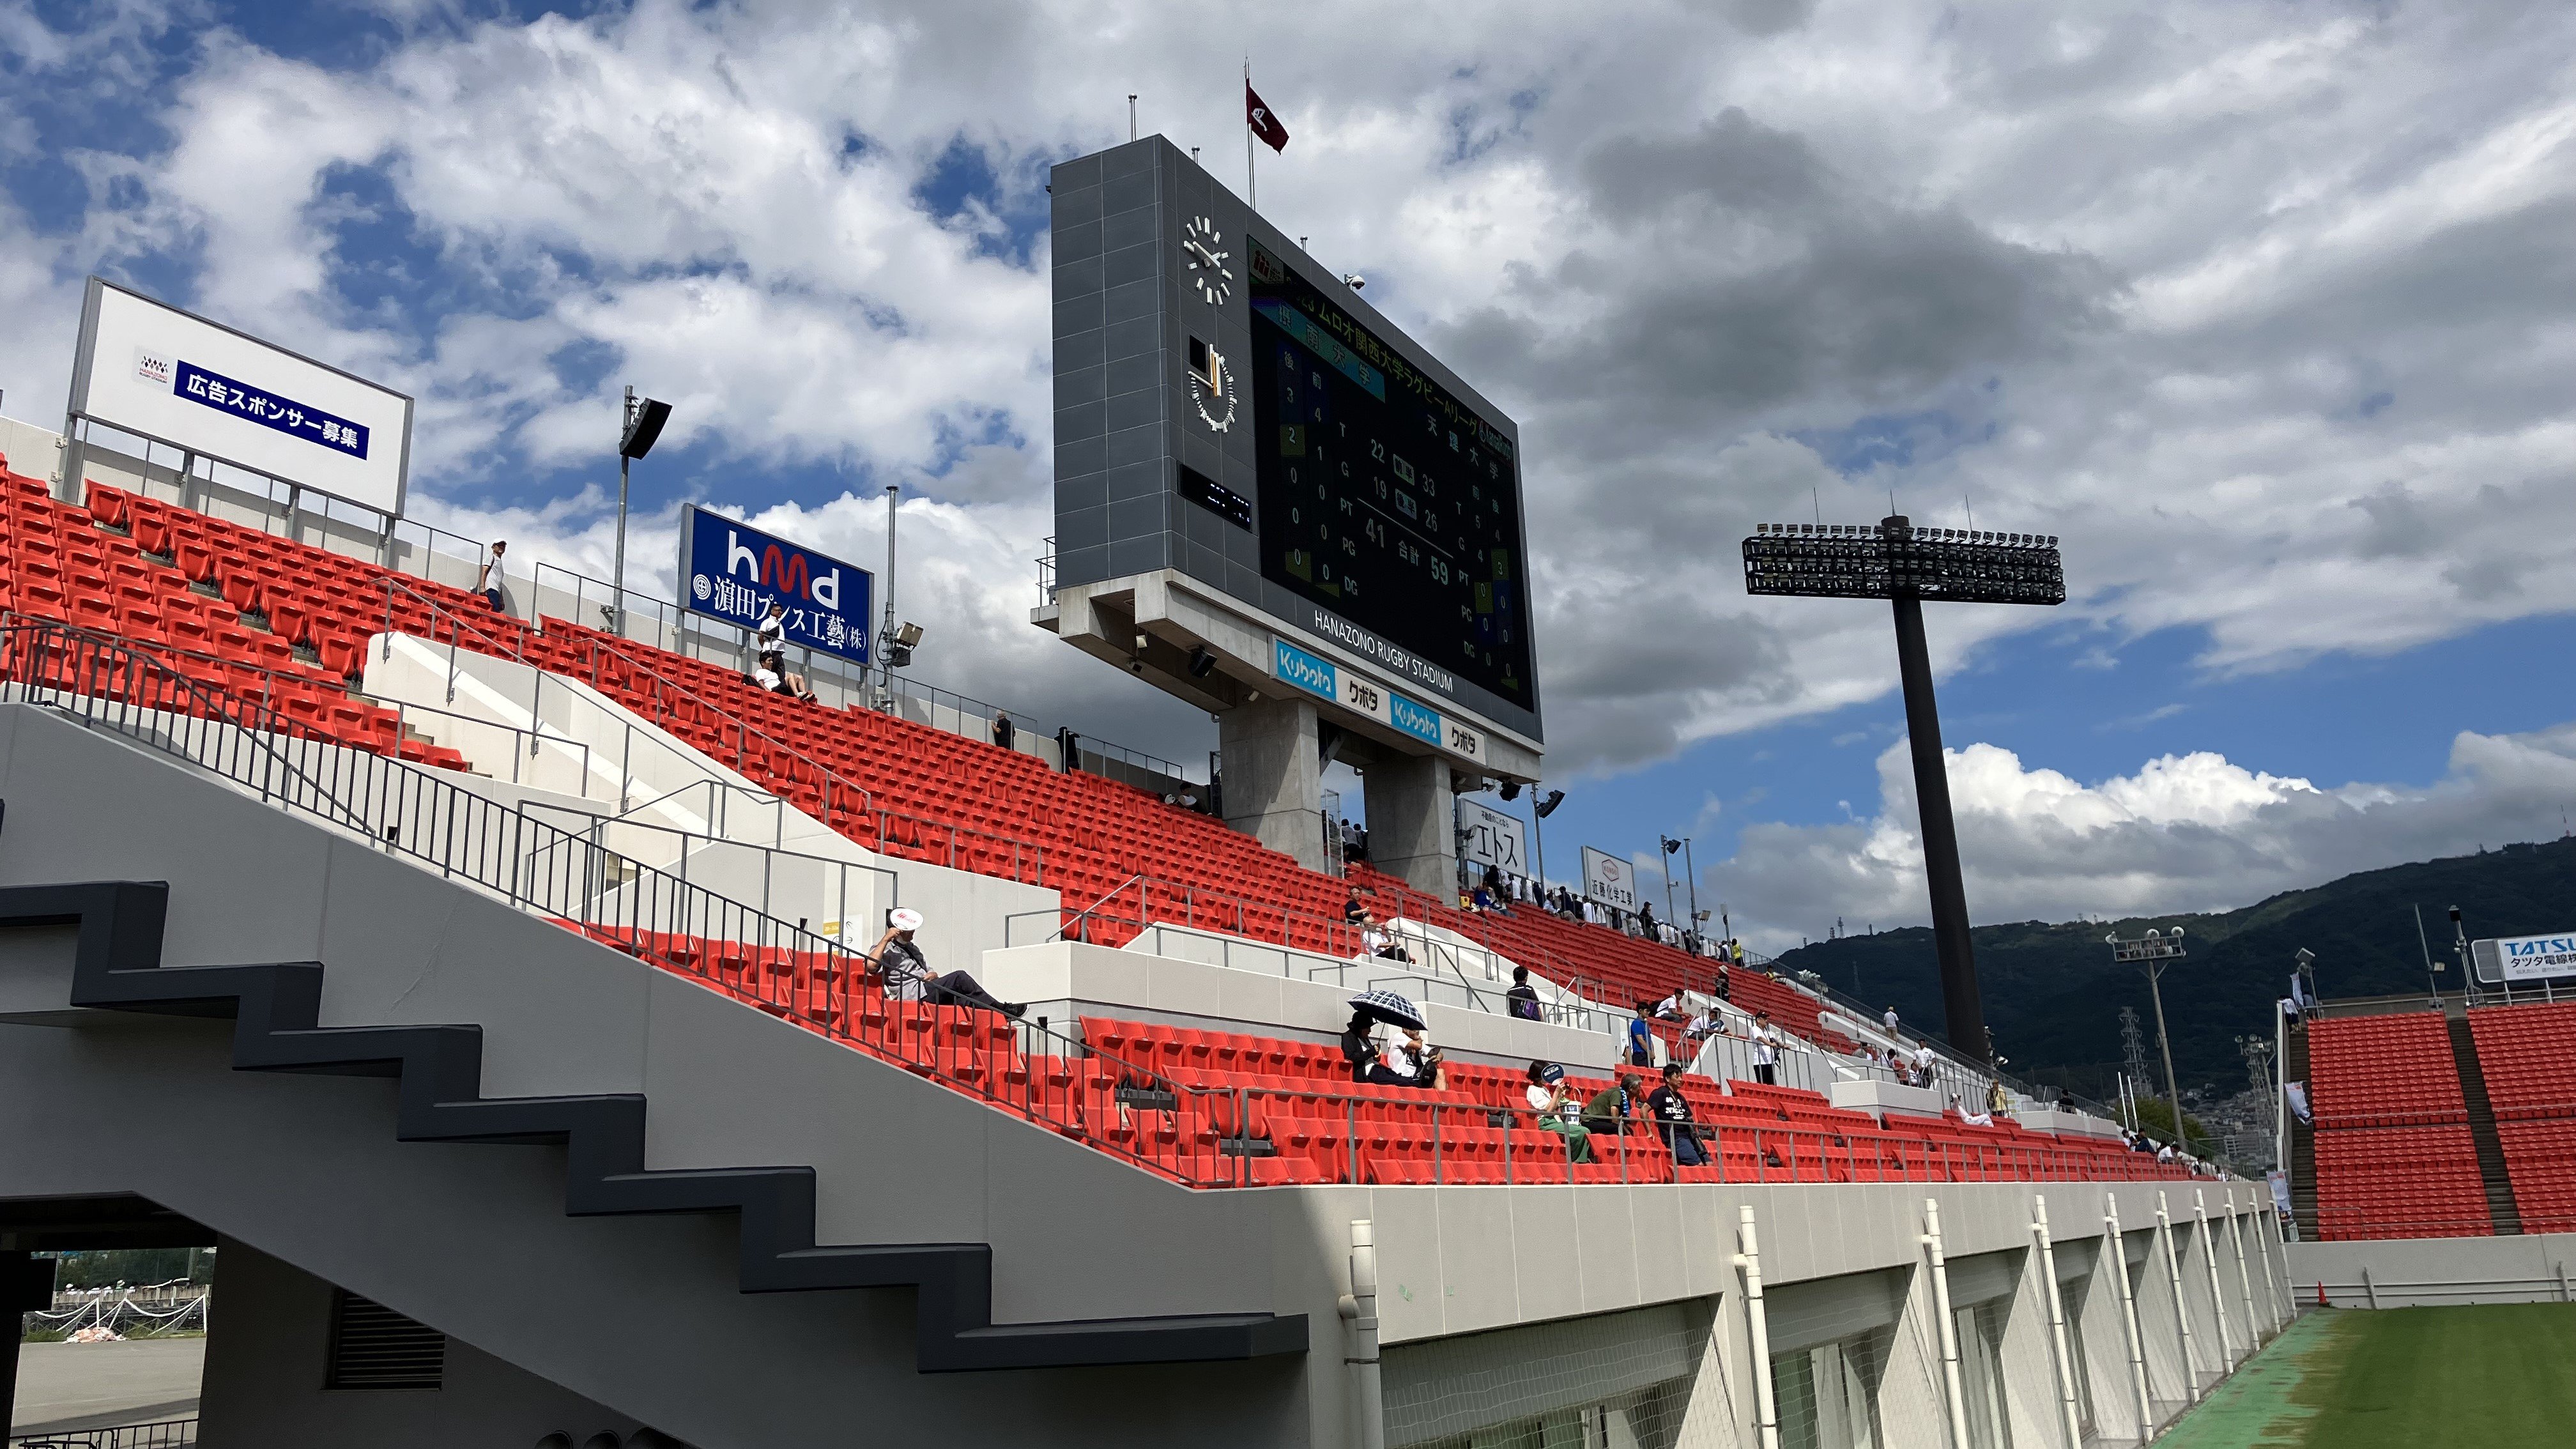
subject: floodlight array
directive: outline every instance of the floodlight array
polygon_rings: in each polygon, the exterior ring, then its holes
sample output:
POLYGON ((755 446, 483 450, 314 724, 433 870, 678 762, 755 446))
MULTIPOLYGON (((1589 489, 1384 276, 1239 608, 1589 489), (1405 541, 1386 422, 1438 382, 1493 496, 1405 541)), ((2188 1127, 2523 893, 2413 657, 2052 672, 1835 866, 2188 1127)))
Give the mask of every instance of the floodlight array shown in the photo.
POLYGON ((2055 605, 2065 601, 2063 570, 2056 537, 1900 525, 1762 524, 1743 544, 1747 592, 1751 594, 1885 599, 1904 594, 1927 600, 2055 605))

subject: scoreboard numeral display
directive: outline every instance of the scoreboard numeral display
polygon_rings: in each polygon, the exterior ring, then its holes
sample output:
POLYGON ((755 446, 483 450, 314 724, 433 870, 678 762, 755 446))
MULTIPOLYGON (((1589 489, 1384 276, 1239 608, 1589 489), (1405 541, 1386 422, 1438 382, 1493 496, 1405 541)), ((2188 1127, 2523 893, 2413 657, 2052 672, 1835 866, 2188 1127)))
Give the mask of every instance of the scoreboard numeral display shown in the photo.
POLYGON ((1524 708, 1534 707, 1516 459, 1510 440, 1255 241, 1251 278, 1254 425, 1264 577, 1524 708))

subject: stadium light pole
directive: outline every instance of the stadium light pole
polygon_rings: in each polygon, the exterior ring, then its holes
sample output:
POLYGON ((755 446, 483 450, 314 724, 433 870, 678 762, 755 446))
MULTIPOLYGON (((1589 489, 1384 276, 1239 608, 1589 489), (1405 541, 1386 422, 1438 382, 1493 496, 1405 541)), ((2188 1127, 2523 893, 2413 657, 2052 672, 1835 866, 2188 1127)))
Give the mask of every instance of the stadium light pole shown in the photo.
POLYGON ((2178 1151, 2188 1152, 2178 1088, 2161 998, 2160 977, 2168 961, 2185 956, 2182 928, 2178 927, 2163 935, 2151 927, 2141 939, 2126 942, 2113 933, 2104 938, 2112 948, 2115 963, 2139 964, 2149 981, 2164 1069, 2167 1079, 2173 1141, 2178 1151))
POLYGON ((629 500, 629 470, 632 461, 645 457, 653 447, 671 412, 670 404, 651 399, 638 399, 632 385, 624 387, 619 460, 620 467, 611 610, 612 632, 619 637, 627 637, 627 618, 622 602, 629 500))
POLYGON ((1993 1051, 1983 1022, 1958 850, 1921 611, 1924 600, 2055 605, 2065 600, 2062 564, 2054 537, 1914 527, 1904 515, 1891 515, 1875 525, 1762 524, 1742 543, 1748 595, 1886 599, 1892 606, 1935 939, 1943 983, 1946 1025, 1952 1046, 1969 1059, 1992 1064, 1993 1051))
POLYGON ((1667 924, 1675 913, 1674 884, 1670 876, 1669 857, 1680 849, 1681 842, 1673 838, 1659 835, 1659 846, 1662 858, 1659 863, 1664 880, 1667 897, 1667 924))

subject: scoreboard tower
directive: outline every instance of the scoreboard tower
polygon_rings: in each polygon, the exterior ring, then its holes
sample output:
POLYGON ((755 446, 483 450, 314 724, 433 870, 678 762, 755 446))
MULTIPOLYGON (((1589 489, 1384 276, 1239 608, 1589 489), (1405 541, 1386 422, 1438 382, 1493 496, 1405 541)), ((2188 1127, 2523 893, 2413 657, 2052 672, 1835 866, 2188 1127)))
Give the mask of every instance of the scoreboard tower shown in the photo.
POLYGON ((1053 596, 1033 622, 1217 716, 1226 821, 1312 867, 1324 862, 1319 773, 1334 758, 1363 769, 1373 863, 1431 892, 1455 884, 1454 794, 1538 777, 1542 744, 1516 424, 1159 135, 1062 164, 1052 171, 1056 523, 1053 596))

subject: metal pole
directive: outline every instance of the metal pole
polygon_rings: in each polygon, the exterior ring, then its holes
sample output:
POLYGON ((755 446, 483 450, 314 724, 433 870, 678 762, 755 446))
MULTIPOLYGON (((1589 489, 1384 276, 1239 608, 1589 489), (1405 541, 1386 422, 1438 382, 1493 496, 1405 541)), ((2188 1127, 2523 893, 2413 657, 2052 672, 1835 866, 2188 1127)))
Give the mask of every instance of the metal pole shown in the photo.
POLYGON ((1925 1198, 1925 1230, 1918 1241, 1929 1249, 1943 1365, 1943 1384, 1954 1446, 1969 1446, 1958 1342, 1947 1276, 1943 1239, 1939 1223, 1937 1198, 1925 1198))
POLYGON ((2125 1333, 2129 1352, 2132 1386, 2139 1416, 2139 1444, 2146 1444, 2154 1432, 2154 1413, 2144 1357, 2142 1332, 2133 1288, 2130 1280, 2115 1195, 2106 1192, 2105 1228, 2111 1248, 2112 1268, 2119 1288, 2125 1333))
MULTIPOLYGON (((1900 590, 1892 599, 1902 688, 1917 793, 1929 895, 1942 981, 1947 1032, 1952 1045, 1970 1061, 1991 1065, 1992 1052, 1982 1015, 1958 848, 1919 597, 1900 590)), ((1887 521, 1902 528, 1901 519, 1887 521)))
POLYGON ((617 637, 626 637, 626 619, 623 607, 623 581, 628 509, 628 483, 630 460, 624 451, 625 429, 632 426, 636 406, 634 388, 630 384, 624 388, 619 457, 619 483, 614 562, 611 631, 617 637))
POLYGON ((2054 1254, 2043 1194, 2034 1194, 2034 1217, 2030 1228, 2037 1240, 2046 1292, 2067 1449, 2081 1449, 2082 1431, 2061 1291, 2055 1270, 2054 1254))
POLYGON ((884 653, 880 663, 882 707, 892 709, 891 671, 892 667, 891 643, 896 629, 895 598, 897 516, 900 484, 888 483, 885 488, 888 510, 888 531, 882 614, 879 647, 884 653))
POLYGON ((1695 865, 1692 860, 1691 839, 1685 835, 1683 839, 1686 872, 1689 893, 1688 898, 1691 914, 1688 929, 1695 938, 1701 935, 1699 910, 1696 904, 1696 880, 1695 865))
POLYGON ((2145 970, 2150 983, 2160 1048, 2168 1084, 2169 1103, 2172 1111, 2171 1126, 2172 1140, 2178 1152, 2188 1152, 2178 1088, 2160 994, 2160 978, 2163 967, 2150 963, 2145 970))
POLYGON ((2234 1189, 2231 1184, 2226 1193, 2226 1219, 2230 1244, 2239 1272, 2241 1293, 2246 1306, 2246 1321, 2249 1343, 2249 1355, 2261 1345, 2263 1330, 2256 1318, 2256 1303, 2251 1282, 2251 1271, 2247 1263, 2242 1230, 2234 1197, 2234 1189))
POLYGON ((1349 1222, 1351 1293, 1340 1300, 1339 1313, 1351 1326, 1352 1409, 1357 1449, 1384 1449, 1384 1423, 1379 1341, 1379 1322, 1375 1307, 1378 1282, 1372 1220, 1361 1219, 1349 1222))
POLYGON ((1744 1274, 1744 1293, 1752 1353, 1757 1422, 1761 1449, 1779 1449, 1780 1442, 1775 1387, 1771 1376, 1767 1313, 1762 1282, 1755 1211, 1751 1205, 1739 1206, 1739 1242, 1741 1251, 1733 1256, 1733 1264, 1744 1274))
POLYGON ((1547 886, 1544 863, 1542 818, 1537 808, 1541 802, 1542 782, 1533 780, 1530 787, 1532 806, 1531 820, 1535 861, 1537 872, 1537 884, 1542 898, 1541 905, 1545 907, 1544 898, 1547 886))
POLYGON ((2174 1247, 2171 1220, 2165 1192, 2158 1190, 2156 1215, 2158 1232, 2168 1269, 2169 1286, 2174 1300, 2185 1390, 2188 1402, 2198 1403, 2197 1372, 2192 1353, 2193 1334, 2189 1322, 2178 1258, 2174 1247))
MULTIPOLYGON (((1257 213, 1257 170, 1254 157, 1254 143, 1255 137, 1247 112, 1244 123, 1245 131, 1247 166, 1247 206, 1257 213)), ((1248 61, 1247 57, 1244 67, 1244 82, 1247 104, 1250 93, 1248 61)))
POLYGON ((2195 1188, 2195 1209, 2212 1299, 2213 1313, 2220 1352, 2218 1370, 2222 1375, 2234 1366, 2234 1353, 2215 1249, 2217 1244, 2206 1209, 2204 1189, 2195 1188))

